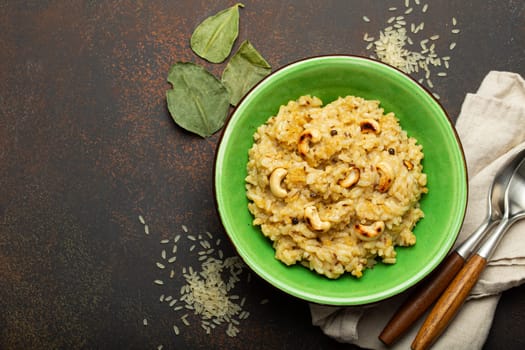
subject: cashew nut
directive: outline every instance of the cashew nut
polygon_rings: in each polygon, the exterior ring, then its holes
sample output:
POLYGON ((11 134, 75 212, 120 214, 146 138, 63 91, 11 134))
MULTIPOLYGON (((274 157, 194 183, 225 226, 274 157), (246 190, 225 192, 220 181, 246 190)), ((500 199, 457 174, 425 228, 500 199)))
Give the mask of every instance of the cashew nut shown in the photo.
POLYGON ((305 155, 307 154, 309 150, 310 142, 311 142, 315 143, 320 141, 321 137, 320 133, 318 130, 314 129, 308 129, 304 131, 303 131, 299 137, 298 144, 298 150, 301 155, 305 155))
POLYGON ((377 187, 378 191, 383 193, 388 191, 392 184, 394 180, 394 172, 392 168, 389 164, 385 162, 380 162, 382 163, 377 164, 376 168, 380 176, 378 185, 377 187))
POLYGON ((360 122, 360 124, 361 132, 366 133, 373 133, 378 134, 380 131, 380 126, 377 120, 371 119, 365 119, 360 122))
POLYGON ((360 177, 360 169, 354 166, 351 166, 347 177, 341 180, 338 181, 339 185, 345 188, 348 188, 352 186, 358 182, 360 177))
POLYGON ((384 222, 382 221, 378 221, 370 225, 356 224, 355 227, 355 231, 357 235, 361 240, 368 241, 374 240, 378 238, 384 230, 385 226, 384 222))
POLYGON ((284 178, 287 174, 287 170, 283 168, 278 168, 274 169, 270 176, 269 182, 270 188, 271 191, 274 196, 279 198, 283 198, 287 196, 287 191, 282 186, 281 188, 281 183, 284 178))
POLYGON ((319 216, 317 209, 315 206, 310 206, 305 208, 304 215, 305 219, 312 229, 316 231, 325 231, 329 230, 331 226, 330 222, 326 221, 322 221, 319 216))
POLYGON ((408 170, 412 170, 414 166, 415 165, 411 164, 413 163, 407 160, 404 160, 403 163, 408 170))

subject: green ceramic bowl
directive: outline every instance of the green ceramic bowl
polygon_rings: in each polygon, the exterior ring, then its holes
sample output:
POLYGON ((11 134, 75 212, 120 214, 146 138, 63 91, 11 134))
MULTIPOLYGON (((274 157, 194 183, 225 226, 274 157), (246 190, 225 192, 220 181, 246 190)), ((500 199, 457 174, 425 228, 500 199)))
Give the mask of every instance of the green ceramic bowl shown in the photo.
POLYGON ((393 296, 414 285, 432 271, 448 253, 456 239, 463 221, 467 199, 467 177, 464 157, 461 145, 452 123, 439 103, 419 84, 397 69, 370 59, 353 56, 322 56, 299 61, 281 68, 262 81, 248 93, 233 113, 223 133, 216 156, 215 173, 215 193, 219 214, 228 236, 247 265, 261 277, 279 289, 296 297, 316 303, 334 305, 360 305, 376 302, 393 296), (427 175, 429 193, 422 198, 421 206, 426 216, 416 226, 417 245, 409 248, 397 247, 397 263, 393 265, 379 263, 372 269, 365 271, 363 277, 358 279, 347 274, 336 280, 330 280, 300 265, 289 267, 274 258, 274 250, 269 239, 265 238, 258 227, 252 225, 252 217, 247 207, 248 203, 245 193, 245 181, 248 152, 253 142, 252 137, 258 126, 277 113, 280 106, 305 94, 316 95, 326 104, 341 96, 354 95, 369 99, 379 99, 386 113, 392 111, 399 118, 401 126, 422 145, 425 156, 423 163, 424 171, 427 175))

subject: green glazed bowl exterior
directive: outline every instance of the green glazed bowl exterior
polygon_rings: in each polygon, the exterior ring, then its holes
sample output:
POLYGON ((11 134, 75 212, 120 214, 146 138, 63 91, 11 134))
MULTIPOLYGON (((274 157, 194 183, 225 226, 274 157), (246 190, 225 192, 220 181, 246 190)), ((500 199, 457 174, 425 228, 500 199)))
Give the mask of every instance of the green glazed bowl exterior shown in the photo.
POLYGON ((354 56, 320 56, 293 63, 278 70, 262 81, 246 95, 233 113, 224 131, 216 154, 215 173, 215 192, 218 211, 225 230, 245 263, 262 278, 279 289, 296 297, 312 302, 330 305, 361 305, 376 302, 396 295, 412 286, 429 274, 443 259, 452 247, 460 230, 465 213, 467 200, 467 176, 463 150, 452 123, 437 100, 416 82, 405 74, 391 66, 366 58, 354 56), (414 231, 417 237, 417 245, 407 248, 397 247, 397 263, 393 265, 379 263, 372 269, 365 270, 363 277, 358 279, 347 274, 336 280, 328 279, 300 265, 288 266, 275 259, 271 241, 262 235, 260 228, 252 225, 253 218, 247 208, 248 202, 245 192, 245 182, 248 151, 253 143, 253 134, 259 126, 278 113, 279 107, 306 94, 317 96, 326 104, 341 96, 352 95, 379 100, 385 112, 394 112, 403 128, 423 146, 424 155, 423 168, 428 177, 429 193, 423 196, 421 203, 425 216, 416 226, 414 231))

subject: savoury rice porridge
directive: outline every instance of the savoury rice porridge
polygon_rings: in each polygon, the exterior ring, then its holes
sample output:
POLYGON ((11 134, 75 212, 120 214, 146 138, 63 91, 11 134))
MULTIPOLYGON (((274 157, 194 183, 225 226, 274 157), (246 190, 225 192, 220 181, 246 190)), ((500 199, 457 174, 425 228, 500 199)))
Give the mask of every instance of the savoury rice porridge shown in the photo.
POLYGON ((401 128, 394 113, 384 113, 379 101, 372 101, 353 96, 338 99, 324 106, 318 97, 303 96, 281 107, 278 113, 257 129, 249 156, 246 181, 247 196, 250 201, 248 207, 254 217, 253 224, 261 227, 262 233, 272 241, 276 258, 289 266, 298 263, 330 278, 337 278, 346 272, 360 278, 365 269, 373 266, 378 260, 388 265, 396 262, 395 246, 413 246, 417 241, 412 229, 424 215, 419 206, 420 197, 427 192, 425 175, 422 170, 423 148, 401 128))

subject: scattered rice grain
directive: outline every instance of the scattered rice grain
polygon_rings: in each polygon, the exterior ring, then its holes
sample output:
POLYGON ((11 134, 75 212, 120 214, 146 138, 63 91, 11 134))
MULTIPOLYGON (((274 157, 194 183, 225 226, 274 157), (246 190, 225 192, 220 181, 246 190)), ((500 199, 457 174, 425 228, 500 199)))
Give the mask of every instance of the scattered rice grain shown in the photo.
POLYGON ((145 317, 143 320, 143 325, 146 326, 148 325, 148 321, 145 317))
POLYGON ((452 25, 455 26, 457 25, 457 19, 454 17, 452 17, 452 25))
POLYGON ((144 225, 144 231, 146 235, 149 235, 150 231, 149 232, 149 227, 146 223, 146 225, 144 225))
POLYGON ((447 73, 445 72, 440 72, 436 74, 439 75, 437 76, 443 77, 447 76, 447 73))
POLYGON ((180 334, 179 328, 175 325, 173 325, 173 329, 175 334, 178 335, 180 334))
POLYGON ((172 257, 168 259, 168 263, 172 263, 176 261, 176 256, 172 256, 172 257))
POLYGON ((456 44, 456 42, 452 42, 449 46, 449 50, 453 50, 455 48, 456 44))
POLYGON ((412 13, 413 9, 414 8, 407 8, 409 9, 405 10, 404 14, 406 15, 412 13))
POLYGON ((370 22, 370 20, 367 16, 364 16, 362 17, 363 21, 368 22, 366 23, 370 22))
POLYGON ((434 35, 430 37, 430 40, 436 40, 440 38, 440 36, 438 35, 434 35))
POLYGON ((158 285, 162 285, 165 283, 161 280, 154 280, 154 283, 158 285))
POLYGON ((165 265, 159 262, 157 262, 156 265, 158 268, 163 269, 165 268, 165 265))
POLYGON ((140 223, 144 225, 145 224, 145 220, 142 215, 139 215, 138 218, 140 222, 140 223))
POLYGON ((190 324, 188 320, 187 319, 188 315, 187 313, 185 314, 180 318, 183 323, 185 326, 189 326, 190 324))
POLYGON ((426 3, 422 8, 422 13, 426 13, 428 8, 428 3, 426 3))
POLYGON ((187 226, 183 224, 182 226, 181 226, 183 231, 186 233, 188 232, 188 230, 187 226))
POLYGON ((452 29, 451 32, 451 33, 456 34, 460 33, 460 29, 454 28, 456 29, 452 29))

